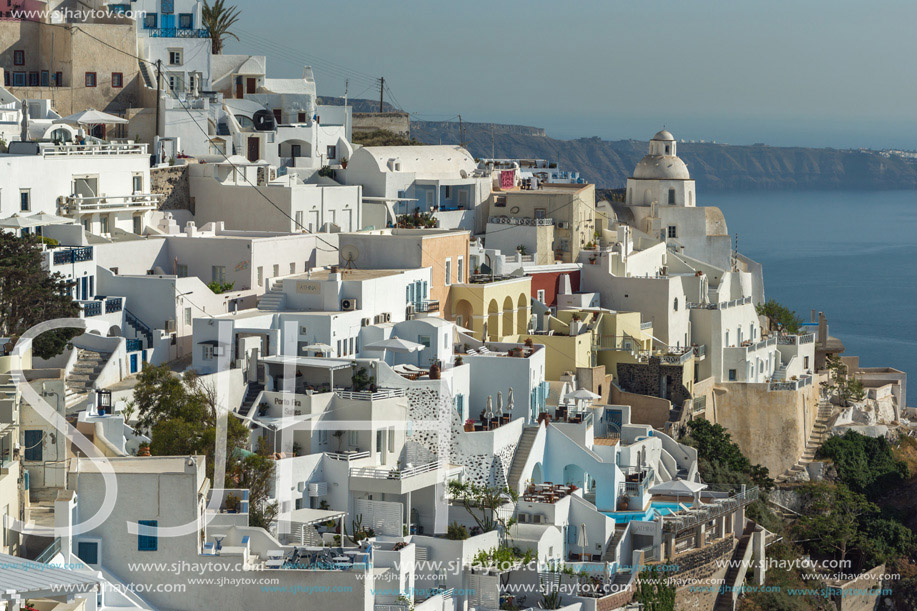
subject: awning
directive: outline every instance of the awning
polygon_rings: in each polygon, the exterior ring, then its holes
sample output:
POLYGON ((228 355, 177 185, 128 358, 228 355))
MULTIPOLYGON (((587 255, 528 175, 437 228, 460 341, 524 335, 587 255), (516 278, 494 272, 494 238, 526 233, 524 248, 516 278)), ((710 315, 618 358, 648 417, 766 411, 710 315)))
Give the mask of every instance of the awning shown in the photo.
POLYGON ((693 496, 695 493, 707 488, 707 484, 680 479, 677 479, 655 485, 649 489, 649 494, 671 496, 693 496))
POLYGON ((337 519, 346 516, 346 512, 340 511, 325 510, 306 508, 292 510, 290 514, 290 521, 305 524, 313 524, 337 519))
POLYGON ((354 361, 340 359, 317 357, 299 357, 275 355, 261 358, 261 362, 266 364, 287 365, 287 364, 304 367, 311 367, 329 370, 338 370, 352 368, 354 361))
POLYGON ((28 598, 59 597, 65 594, 69 596, 74 594, 90 592, 100 583, 100 579, 89 573, 63 569, 48 565, 36 565, 35 561, 0 553, 0 600, 8 601, 28 598))

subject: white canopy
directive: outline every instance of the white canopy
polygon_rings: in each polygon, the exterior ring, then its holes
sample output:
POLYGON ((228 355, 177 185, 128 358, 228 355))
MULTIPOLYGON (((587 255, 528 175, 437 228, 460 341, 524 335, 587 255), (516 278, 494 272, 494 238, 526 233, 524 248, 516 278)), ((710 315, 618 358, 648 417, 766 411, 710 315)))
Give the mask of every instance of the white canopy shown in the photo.
POLYGON ((564 398, 566 401, 571 399, 579 401, 581 400, 584 401, 595 400, 601 398, 600 395, 594 393, 582 388, 565 395, 564 398))
POLYGON ((128 120, 106 113, 92 109, 87 109, 54 121, 54 123, 61 123, 73 125, 86 125, 90 126, 108 124, 127 124, 128 120))
POLYGON ((672 496, 693 496, 695 493, 707 488, 707 484, 680 479, 675 479, 654 486, 649 489, 650 494, 672 496))
POLYGON ((0 227, 9 228, 20 228, 18 229, 35 227, 43 224, 30 216, 21 216, 17 214, 13 214, 12 216, 0 220, 0 227))
POLYGON ((416 352, 422 350, 427 346, 395 337, 370 344, 364 346, 364 349, 375 350, 388 350, 393 352, 406 353, 416 352))
POLYGON ((43 212, 40 212, 27 217, 36 221, 38 225, 46 225, 69 224, 75 222, 71 219, 43 212))

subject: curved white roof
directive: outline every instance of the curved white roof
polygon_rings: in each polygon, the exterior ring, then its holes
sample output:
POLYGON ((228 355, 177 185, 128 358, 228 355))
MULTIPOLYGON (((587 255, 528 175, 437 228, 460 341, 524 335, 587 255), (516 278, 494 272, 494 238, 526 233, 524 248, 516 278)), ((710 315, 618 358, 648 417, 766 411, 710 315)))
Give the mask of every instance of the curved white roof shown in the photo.
POLYGON ((374 161, 380 172, 389 172, 393 171, 389 164, 390 159, 400 161, 400 172, 414 172, 418 178, 459 178, 463 170, 469 178, 476 168, 475 160, 467 150, 459 146, 449 145, 419 145, 417 146, 394 146, 362 147, 354 151, 351 163, 358 163, 358 157, 366 156, 374 161))
POLYGON ((646 155, 636 166, 633 177, 636 179, 656 179, 689 180, 690 175, 686 165, 678 156, 646 155))
POLYGON ((674 141, 675 139, 673 135, 667 130, 663 129, 655 134, 652 139, 656 141, 674 141))

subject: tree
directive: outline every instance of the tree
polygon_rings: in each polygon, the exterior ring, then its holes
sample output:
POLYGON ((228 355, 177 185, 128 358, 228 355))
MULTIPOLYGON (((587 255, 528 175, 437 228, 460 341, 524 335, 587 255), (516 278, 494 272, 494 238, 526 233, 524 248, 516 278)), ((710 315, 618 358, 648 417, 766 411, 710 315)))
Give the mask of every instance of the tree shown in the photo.
POLYGON ((233 474, 240 488, 249 490, 249 522, 251 526, 269 529, 278 512, 278 506, 276 502, 270 501, 270 490, 274 478, 275 462, 271 458, 258 454, 249 454, 237 463, 233 474))
POLYGON ((203 24, 210 33, 212 54, 217 55, 222 54, 225 37, 230 37, 239 40, 238 36, 229 30, 240 18, 240 10, 234 6, 225 6, 224 0, 216 0, 211 4, 209 0, 205 0, 202 12, 203 24))
POLYGON ((826 365, 829 371, 829 378, 827 389, 830 392, 834 392, 840 405, 844 407, 849 406, 851 400, 855 402, 860 402, 864 400, 866 396, 865 389, 861 381, 853 377, 848 377, 848 368, 841 358, 837 356, 830 355, 826 357, 826 365))
POLYGON ((808 486, 802 491, 806 500, 804 513, 798 521, 797 528, 800 538, 805 539, 806 547, 817 553, 833 557, 838 554, 840 561, 845 561, 850 550, 855 547, 862 549, 867 542, 860 528, 861 519, 866 516, 877 514, 879 509, 864 496, 853 491, 843 484, 835 485, 822 483, 808 486))
MULTIPOLYGON (((0 232, 0 336, 10 337, 14 340, 39 323, 59 318, 78 317, 81 310, 69 294, 73 284, 67 281, 59 274, 49 275, 42 267, 42 253, 40 242, 33 237, 19 237, 6 232, 0 232)), ((51 358, 61 353, 72 338, 82 333, 80 329, 57 329, 40 334, 34 339, 32 345, 33 355, 43 359, 51 358)))
POLYGON ((497 510, 508 502, 515 502, 519 496, 512 490, 506 487, 481 486, 468 482, 461 482, 453 480, 449 482, 449 492, 451 497, 461 503, 483 532, 489 532, 500 526, 504 533, 514 522, 514 518, 504 519, 497 510))
POLYGON ((766 303, 756 305, 756 313, 760 316, 767 316, 770 330, 775 330, 793 334, 798 333, 804 321, 793 311, 774 300, 768 300, 766 303))
POLYGON ((688 421, 689 435, 683 440, 689 445, 698 449, 699 469, 704 480, 708 482, 737 484, 752 483, 766 490, 773 488, 774 482, 769 476, 768 468, 753 463, 742 452, 738 445, 731 440, 731 436, 722 425, 712 423, 704 418, 688 421))
POLYGON ((849 431, 842 436, 834 436, 827 439, 818 450, 817 457, 831 459, 836 467, 840 480, 851 489, 875 497, 902 484, 910 476, 907 464, 903 461, 896 460, 891 446, 884 437, 875 438, 862 435, 854 431, 849 431))
POLYGON ((644 611, 674 611, 675 607, 676 590, 673 586, 669 585, 664 576, 656 567, 651 567, 642 571, 638 579, 637 589, 633 600, 642 603, 644 611))

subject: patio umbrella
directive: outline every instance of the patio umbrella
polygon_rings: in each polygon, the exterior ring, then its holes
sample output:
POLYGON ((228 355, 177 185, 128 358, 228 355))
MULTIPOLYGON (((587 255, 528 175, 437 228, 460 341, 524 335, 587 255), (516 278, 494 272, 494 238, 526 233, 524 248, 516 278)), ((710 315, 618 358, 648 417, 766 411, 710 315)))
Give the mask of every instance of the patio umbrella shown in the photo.
POLYGON ((42 224, 33 218, 28 216, 21 216, 17 214, 16 214, 4 219, 0 219, 0 227, 17 229, 30 228, 38 226, 42 224))
POLYGON ((514 408, 514 392, 511 386, 508 391, 507 410, 512 415, 514 408))
POLYGON ((123 118, 93 109, 88 109, 56 120, 53 122, 82 126, 93 126, 105 124, 127 124, 129 121, 123 118))
POLYGON ((503 417, 503 396, 502 391, 498 391, 497 395, 496 414, 497 417, 503 417))
POLYGON ((600 398, 600 396, 585 389, 579 389, 564 396, 564 400, 574 400, 578 409, 581 405, 581 402, 590 402, 596 399, 600 398))
POLYGON ((322 343, 314 343, 306 346, 302 349, 306 352, 319 352, 323 354, 329 353, 334 349, 330 345, 322 343))
POLYGON ((488 420, 492 419, 494 414, 493 409, 493 400, 491 395, 488 395, 484 414, 484 418, 488 420))
POLYGON ((586 526, 585 523, 581 523, 578 536, 577 544, 581 549, 581 559, 585 560, 587 544, 586 526))
POLYGON ((39 222, 40 225, 70 224, 74 221, 71 219, 56 215, 43 212, 41 212, 28 216, 28 218, 39 222))
POLYGON ((676 479, 658 484, 649 489, 650 494, 655 495, 674 496, 677 498, 683 496, 694 498, 696 494, 702 490, 708 488, 707 484, 680 479, 676 479))
POLYGON ((406 353, 416 352, 422 350, 427 346, 417 343, 395 337, 392 338, 366 345, 363 349, 376 350, 389 350, 393 352, 406 353))

